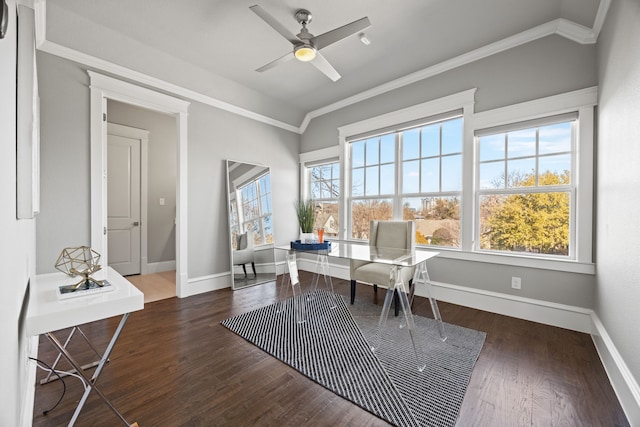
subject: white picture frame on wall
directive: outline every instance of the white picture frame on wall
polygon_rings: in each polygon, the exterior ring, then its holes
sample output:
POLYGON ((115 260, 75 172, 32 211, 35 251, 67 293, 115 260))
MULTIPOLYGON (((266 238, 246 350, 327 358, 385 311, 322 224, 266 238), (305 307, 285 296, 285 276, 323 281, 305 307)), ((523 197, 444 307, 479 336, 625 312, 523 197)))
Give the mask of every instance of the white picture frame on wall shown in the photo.
POLYGON ((39 211, 39 146, 40 132, 39 113, 40 109, 37 76, 35 45, 35 27, 34 10, 19 4, 17 9, 18 21, 17 62, 17 105, 16 166, 16 218, 21 219, 32 219, 39 211))

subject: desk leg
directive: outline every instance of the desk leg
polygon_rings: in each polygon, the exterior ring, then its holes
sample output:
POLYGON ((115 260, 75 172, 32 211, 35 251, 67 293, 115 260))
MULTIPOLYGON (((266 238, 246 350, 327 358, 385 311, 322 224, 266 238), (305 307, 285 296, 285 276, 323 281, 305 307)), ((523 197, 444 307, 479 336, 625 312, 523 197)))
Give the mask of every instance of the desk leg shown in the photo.
POLYGON ((337 302, 336 300, 337 296, 334 290, 330 273, 329 260, 328 256, 327 251, 318 251, 316 261, 316 270, 312 281, 313 289, 316 291, 320 275, 323 275, 326 290, 330 292, 332 297, 332 301, 329 309, 333 309, 337 308, 337 302))
POLYGON ((390 277, 390 285, 388 288, 379 322, 378 331, 378 346, 382 338, 382 330, 387 320, 391 303, 397 291, 405 319, 415 355, 418 371, 422 372, 427 365, 423 362, 424 358, 416 345, 414 333, 415 331, 415 325, 405 286, 400 273, 398 266, 392 266, 390 277))
POLYGON ((418 283, 424 283, 427 294, 432 310, 435 319, 438 325, 439 331, 442 341, 446 341, 447 337, 445 333, 442 320, 437 303, 437 300, 432 297, 432 284, 429 277, 425 261, 421 263, 416 267, 413 279, 413 286, 410 293, 409 304, 413 304, 414 292, 418 283))
MULTIPOLYGON (((289 272, 289 282, 291 285, 293 296, 293 304, 297 323, 305 323, 305 306, 301 296, 301 290, 297 265, 296 255, 295 251, 289 251, 286 256, 286 262, 289 272)), ((286 288, 288 291, 288 286, 286 288)))
POLYGON ((102 392, 95 384, 105 364, 108 359, 119 336, 129 316, 129 313, 124 314, 105 351, 94 373, 91 378, 86 375, 80 365, 70 354, 67 350, 58 340, 52 332, 45 334, 50 341, 72 366, 83 379, 85 384, 85 391, 68 425, 73 426, 90 392, 91 392, 93 389, 126 426, 131 426, 127 421, 106 397, 102 392))

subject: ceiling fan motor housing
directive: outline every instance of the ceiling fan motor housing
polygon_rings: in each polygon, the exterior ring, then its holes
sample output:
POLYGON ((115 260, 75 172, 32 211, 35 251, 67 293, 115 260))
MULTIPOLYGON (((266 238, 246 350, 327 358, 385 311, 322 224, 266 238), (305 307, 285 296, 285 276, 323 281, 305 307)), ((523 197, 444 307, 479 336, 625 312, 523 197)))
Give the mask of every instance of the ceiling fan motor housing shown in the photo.
POLYGON ((312 20, 312 16, 311 12, 305 9, 300 9, 296 11, 295 16, 296 20, 302 25, 304 25, 309 24, 312 20))

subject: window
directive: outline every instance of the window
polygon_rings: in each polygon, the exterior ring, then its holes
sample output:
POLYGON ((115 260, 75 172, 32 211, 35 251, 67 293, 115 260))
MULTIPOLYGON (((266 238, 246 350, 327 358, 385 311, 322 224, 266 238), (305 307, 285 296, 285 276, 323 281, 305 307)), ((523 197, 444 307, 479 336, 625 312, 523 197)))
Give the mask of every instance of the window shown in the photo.
POLYGON ((271 200, 271 190, 270 175, 268 172, 239 188, 240 200, 238 215, 242 223, 242 229, 246 231, 251 230, 254 234, 254 244, 259 245, 273 243, 273 224, 271 200))
POLYGON ((310 189, 309 193, 311 198, 314 202, 316 211, 314 229, 324 229, 324 235, 328 237, 338 238, 340 229, 339 226, 340 212, 339 207, 340 185, 340 164, 337 160, 329 163, 318 164, 308 167, 310 189))
POLYGON ((593 171, 594 115, 598 88, 589 88, 480 112, 474 113, 475 93, 473 89, 343 126, 338 129, 344 161, 342 202, 345 239, 367 240, 370 219, 413 219, 416 223, 418 245, 436 246, 443 257, 592 274, 593 171))
POLYGON ((462 172, 463 118, 459 117, 435 120, 422 119, 423 124, 381 135, 355 140, 350 143, 351 175, 350 207, 351 211, 351 239, 368 239, 369 220, 410 219, 416 222, 416 243, 421 244, 431 244, 454 247, 460 247, 460 196, 462 188, 462 172))
POLYGON ((534 126, 521 125, 512 129, 502 129, 498 131, 477 132, 479 216, 478 235, 476 239, 480 250, 535 253, 539 254, 568 256, 572 253, 571 234, 573 219, 572 209, 575 190, 575 180, 573 176, 576 118, 568 120, 561 118, 552 118, 540 121, 534 126))

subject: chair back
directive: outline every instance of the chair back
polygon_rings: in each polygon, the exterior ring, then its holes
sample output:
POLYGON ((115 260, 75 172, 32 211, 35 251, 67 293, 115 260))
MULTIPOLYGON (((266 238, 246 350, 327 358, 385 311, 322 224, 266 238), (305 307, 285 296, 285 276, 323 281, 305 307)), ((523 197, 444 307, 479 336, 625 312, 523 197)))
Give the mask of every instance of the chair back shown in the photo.
POLYGON ((369 246, 384 248, 393 248, 398 249, 415 250, 415 223, 412 221, 386 221, 372 220, 370 224, 369 246))
POLYGON ((244 233, 236 235, 236 250, 252 249, 254 245, 253 231, 249 230, 244 233))

